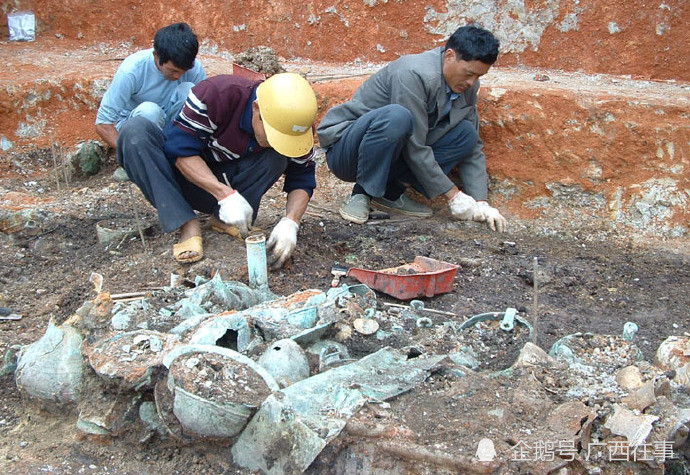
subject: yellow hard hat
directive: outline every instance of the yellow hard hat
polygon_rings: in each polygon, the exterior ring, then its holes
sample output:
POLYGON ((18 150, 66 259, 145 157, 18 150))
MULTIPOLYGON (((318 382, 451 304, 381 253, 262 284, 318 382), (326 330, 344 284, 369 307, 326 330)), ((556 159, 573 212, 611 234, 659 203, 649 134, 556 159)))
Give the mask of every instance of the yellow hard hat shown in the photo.
POLYGON ((313 146, 313 135, 312 126, 315 120, 317 112, 317 102, 315 94, 308 81, 297 73, 280 73, 272 76, 257 87, 257 99, 268 142, 272 148, 281 154, 290 157, 297 157, 307 154, 313 146))

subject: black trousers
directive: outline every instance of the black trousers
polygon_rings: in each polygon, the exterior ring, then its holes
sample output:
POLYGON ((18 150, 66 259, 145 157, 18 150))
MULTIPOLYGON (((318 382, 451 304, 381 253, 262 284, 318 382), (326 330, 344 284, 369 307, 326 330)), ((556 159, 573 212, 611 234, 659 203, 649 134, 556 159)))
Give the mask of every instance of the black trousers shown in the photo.
MULTIPOLYGON (((142 117, 135 117, 126 121, 123 125, 118 138, 118 162, 123 166, 131 180, 136 184, 150 203, 157 209, 159 221, 164 232, 174 231, 190 220, 196 218, 195 210, 218 216, 218 203, 214 196, 187 180, 167 158, 164 153, 165 135, 152 121, 142 117)), ((255 219, 263 196, 283 174, 289 160, 272 149, 269 149, 234 161, 206 163, 218 180, 237 190, 253 208, 253 219, 255 219)))

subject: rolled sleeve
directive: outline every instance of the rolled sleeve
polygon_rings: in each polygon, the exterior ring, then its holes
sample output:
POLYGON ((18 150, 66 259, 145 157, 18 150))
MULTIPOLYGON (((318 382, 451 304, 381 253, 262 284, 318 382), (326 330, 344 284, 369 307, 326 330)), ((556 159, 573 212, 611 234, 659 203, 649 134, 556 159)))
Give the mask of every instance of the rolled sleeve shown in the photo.
POLYGON ((290 160, 286 169, 283 190, 284 192, 289 193, 295 190, 301 189, 307 192, 310 199, 316 186, 315 169, 315 162, 311 159, 302 163, 290 160))

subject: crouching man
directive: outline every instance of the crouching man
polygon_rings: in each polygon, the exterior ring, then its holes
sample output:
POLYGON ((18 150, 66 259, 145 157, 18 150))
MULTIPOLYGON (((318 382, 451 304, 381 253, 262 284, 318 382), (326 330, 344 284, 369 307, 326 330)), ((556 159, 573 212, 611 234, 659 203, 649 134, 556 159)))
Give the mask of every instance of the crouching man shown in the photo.
POLYGON ((299 224, 316 185, 313 157, 313 125, 317 111, 316 97, 308 81, 299 75, 291 73, 281 73, 261 82, 230 75, 221 75, 209 78, 194 86, 177 117, 162 131, 149 120, 135 117, 125 122, 118 140, 118 160, 132 180, 156 209, 164 232, 180 231, 179 242, 173 248, 174 259, 183 263, 196 262, 203 257, 201 226, 195 210, 213 215, 210 220, 213 229, 231 234, 246 235, 258 212, 262 197, 281 176, 285 176, 283 189, 287 194, 285 215, 273 229, 267 242, 268 260, 273 268, 280 268, 292 254, 296 246, 299 224))
POLYGON ((430 199, 443 194, 447 200, 452 216, 457 219, 485 222, 491 230, 506 231, 506 218, 486 201, 488 194, 486 164, 482 141, 479 136, 479 116, 477 110, 477 95, 480 77, 489 71, 499 55, 499 41, 488 31, 476 26, 464 26, 454 32, 443 47, 417 54, 403 56, 385 66, 361 85, 349 102, 335 106, 327 112, 317 130, 321 146, 325 147, 328 167, 339 179, 354 183, 352 194, 342 204, 339 211, 344 219, 359 224, 369 220, 370 207, 421 218, 433 215, 431 208, 410 198, 405 192, 410 186, 430 199), (447 176, 456 166, 459 171, 464 192, 447 176))

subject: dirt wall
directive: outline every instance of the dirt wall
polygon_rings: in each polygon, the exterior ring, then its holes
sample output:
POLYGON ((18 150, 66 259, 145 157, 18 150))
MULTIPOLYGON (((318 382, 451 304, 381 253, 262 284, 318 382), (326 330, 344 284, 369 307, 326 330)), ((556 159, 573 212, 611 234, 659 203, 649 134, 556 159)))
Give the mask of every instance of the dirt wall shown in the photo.
MULTIPOLYGON (((314 60, 346 62, 358 59, 365 61, 389 61, 403 54, 418 52, 438 45, 459 25, 477 21, 495 32, 501 41, 503 53, 498 65, 515 65, 591 73, 629 75, 637 78, 690 80, 689 59, 690 30, 687 26, 690 4, 687 0, 666 0, 655 2, 644 0, 613 0, 605 2, 593 0, 319 0, 296 3, 287 1, 231 0, 149 2, 140 0, 109 1, 105 0, 18 0, 1 2, 3 12, 30 10, 36 14, 38 34, 81 40, 88 43, 120 41, 148 47, 155 30, 174 21, 188 21, 199 35, 208 50, 242 51, 252 46, 269 45, 286 58, 302 57, 314 60)), ((7 39, 6 25, 1 32, 7 39)))

